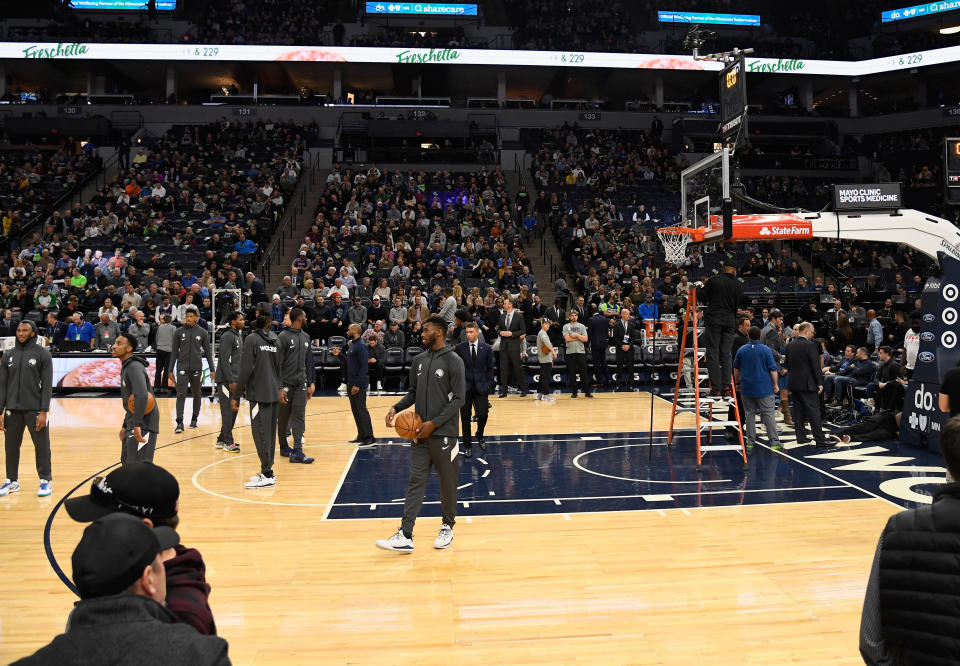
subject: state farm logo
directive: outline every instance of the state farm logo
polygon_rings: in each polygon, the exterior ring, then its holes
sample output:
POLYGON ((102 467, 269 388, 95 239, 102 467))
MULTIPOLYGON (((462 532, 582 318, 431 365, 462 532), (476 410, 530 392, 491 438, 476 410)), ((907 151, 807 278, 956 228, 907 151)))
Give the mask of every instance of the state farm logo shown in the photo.
POLYGON ((812 236, 812 228, 795 226, 764 226, 759 230, 759 235, 764 236, 783 236, 787 235, 794 236, 812 236))

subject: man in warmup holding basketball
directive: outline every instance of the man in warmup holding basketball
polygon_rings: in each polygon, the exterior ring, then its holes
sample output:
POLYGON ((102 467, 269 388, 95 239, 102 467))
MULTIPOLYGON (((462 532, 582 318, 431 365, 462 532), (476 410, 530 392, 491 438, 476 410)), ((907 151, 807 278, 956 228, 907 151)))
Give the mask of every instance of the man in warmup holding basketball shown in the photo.
POLYGON ((19 491, 18 474, 19 460, 24 428, 29 430, 36 452, 36 465, 39 478, 38 496, 45 497, 52 493, 51 454, 47 415, 52 394, 52 359, 49 351, 36 343, 37 328, 31 320, 19 322, 16 331, 16 342, 12 348, 4 352, 0 361, 0 430, 5 431, 6 478, 0 489, 0 497, 19 491))
POLYGON ((112 347, 112 355, 121 362, 121 398, 125 413, 123 424, 120 433, 121 447, 121 464, 132 462, 153 462, 156 446, 156 441, 159 430, 159 414, 155 406, 155 400, 146 370, 149 362, 133 353, 137 350, 137 342, 135 337, 129 334, 121 334, 116 339, 112 347), (133 397, 133 406, 129 405, 131 396, 133 397))
POLYGON ((440 482, 442 525, 434 544, 437 549, 447 549, 452 543, 456 512, 459 461, 458 457, 459 411, 465 400, 464 362, 453 348, 445 346, 446 321, 434 314, 426 320, 422 335, 425 351, 416 356, 410 371, 408 393, 390 409, 386 416, 386 425, 391 428, 397 413, 415 404, 415 412, 423 421, 416 431, 411 450, 411 470, 401 526, 389 539, 376 541, 376 545, 384 549, 408 553, 413 551, 413 528, 422 506, 431 467, 436 467, 440 482))

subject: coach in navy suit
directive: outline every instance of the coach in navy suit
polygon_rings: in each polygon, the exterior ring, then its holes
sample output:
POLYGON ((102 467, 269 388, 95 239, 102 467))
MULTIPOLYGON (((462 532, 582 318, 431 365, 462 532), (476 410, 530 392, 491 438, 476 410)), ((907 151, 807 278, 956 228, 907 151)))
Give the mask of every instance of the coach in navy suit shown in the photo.
POLYGON ((467 340, 457 345, 454 349, 464 362, 465 373, 466 395, 461 411, 463 446, 463 454, 466 459, 472 456, 471 424, 471 408, 475 409, 477 416, 477 442, 482 450, 486 450, 484 439, 484 429, 488 416, 489 395, 494 385, 494 360, 492 347, 481 339, 479 325, 471 321, 465 327, 467 340))

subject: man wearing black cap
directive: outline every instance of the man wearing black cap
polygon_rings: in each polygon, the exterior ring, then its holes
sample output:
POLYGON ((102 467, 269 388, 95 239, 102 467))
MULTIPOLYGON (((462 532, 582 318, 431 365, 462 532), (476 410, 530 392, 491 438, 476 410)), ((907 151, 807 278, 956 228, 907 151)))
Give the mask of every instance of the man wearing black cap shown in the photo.
POLYGON ((250 403, 251 429, 261 467, 260 473, 251 476, 245 487, 251 489, 276 486, 273 464, 275 456, 281 369, 281 361, 278 338, 271 330, 273 319, 272 306, 267 303, 259 303, 256 309, 255 330, 244 339, 241 365, 231 403, 234 410, 238 410, 240 397, 245 394, 250 403))
POLYGON ((73 579, 81 599, 70 613, 66 631, 33 655, 15 663, 22 666, 37 664, 194 664, 229 665, 228 645, 222 638, 202 635, 178 622, 176 618, 164 605, 167 585, 162 553, 178 544, 180 538, 171 527, 152 528, 128 514, 114 513, 97 520, 87 527, 72 556, 73 579))
POLYGON ((159 430, 159 411, 155 407, 146 414, 147 402, 153 397, 151 385, 146 370, 149 362, 133 353, 137 350, 137 340, 130 333, 118 335, 112 347, 113 356, 121 361, 121 402, 126 415, 119 435, 122 443, 121 456, 121 464, 138 461, 152 462, 156 447, 156 441, 159 430), (128 401, 131 395, 135 398, 132 411, 128 401))
POLYGON ((47 416, 52 393, 52 361, 50 353, 46 348, 36 343, 37 328, 33 321, 26 320, 17 325, 15 345, 3 353, 0 363, 0 428, 5 434, 6 478, 0 489, 0 497, 19 491, 18 472, 24 426, 29 430, 35 449, 36 466, 39 478, 38 496, 45 497, 52 494, 51 455, 47 416))
POLYGON ((198 428, 197 422, 202 403, 202 359, 206 358, 210 372, 211 380, 215 380, 214 364, 207 330, 197 325, 200 310, 194 305, 187 305, 184 324, 174 334, 169 363, 169 372, 175 376, 177 398, 176 403, 176 426, 175 433, 182 433, 186 394, 189 387, 193 397, 191 428, 198 428))
POLYGON ((709 279, 704 287, 697 292, 698 301, 708 306, 704 315, 706 356, 710 385, 710 396, 715 397, 732 397, 732 346, 736 330, 736 318, 739 305, 743 297, 743 286, 736 277, 737 262, 731 259, 724 262, 721 273, 709 279))
MULTIPOLYGON (((164 469, 151 463, 130 463, 114 470, 105 477, 97 477, 91 485, 90 494, 65 500, 64 506, 69 516, 77 522, 92 522, 114 512, 126 513, 142 520, 150 527, 164 526, 175 529, 179 524, 178 504, 179 486, 175 477, 164 469)), ((179 622, 191 625, 202 634, 216 634, 216 626, 208 601, 211 588, 205 579, 205 564, 198 550, 178 544, 174 547, 173 556, 164 561, 167 584, 166 606, 176 617, 179 622)))

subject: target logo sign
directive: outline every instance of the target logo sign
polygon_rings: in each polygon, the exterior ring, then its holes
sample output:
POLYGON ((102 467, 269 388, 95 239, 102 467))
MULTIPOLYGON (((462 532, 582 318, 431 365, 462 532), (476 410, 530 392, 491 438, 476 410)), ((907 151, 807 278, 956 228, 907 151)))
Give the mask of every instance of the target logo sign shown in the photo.
POLYGON ((957 336, 955 332, 951 331, 947 331, 942 334, 941 339, 941 346, 946 349, 952 349, 956 346, 957 342, 957 336))
POLYGON ((942 294, 944 299, 948 302, 953 302, 957 300, 960 295, 960 289, 954 284, 947 284, 942 287, 942 294))
POLYGON ((958 313, 956 309, 951 307, 944 309, 942 315, 942 319, 943 323, 949 326, 955 325, 958 320, 958 313))

